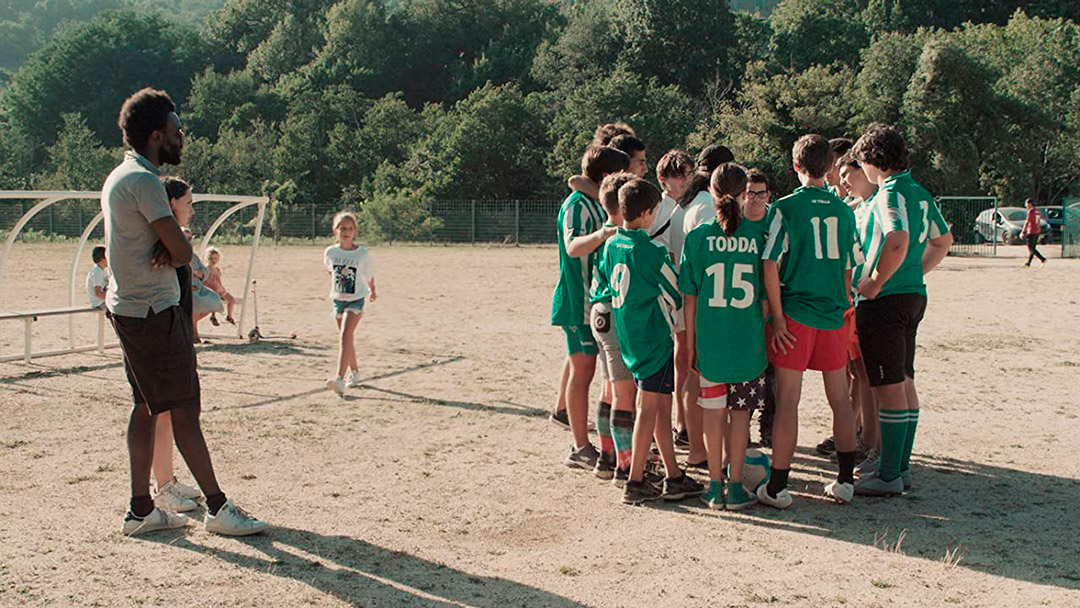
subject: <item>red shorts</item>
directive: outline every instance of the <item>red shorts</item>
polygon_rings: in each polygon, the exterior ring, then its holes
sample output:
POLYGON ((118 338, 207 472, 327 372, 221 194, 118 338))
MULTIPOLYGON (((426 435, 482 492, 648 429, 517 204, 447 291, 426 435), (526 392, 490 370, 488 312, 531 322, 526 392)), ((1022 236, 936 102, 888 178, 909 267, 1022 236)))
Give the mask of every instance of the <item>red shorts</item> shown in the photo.
POLYGON ((848 360, 848 346, 850 341, 847 328, 843 327, 833 330, 821 330, 798 323, 789 316, 785 315, 788 331, 795 337, 795 345, 785 354, 772 348, 771 330, 767 333, 769 362, 776 367, 800 371, 812 370, 823 371, 830 371, 846 368, 848 360))
POLYGON ((847 353, 850 361, 858 361, 862 359, 862 355, 859 343, 855 318, 855 308, 853 307, 845 311, 844 320, 844 329, 848 339, 847 353))

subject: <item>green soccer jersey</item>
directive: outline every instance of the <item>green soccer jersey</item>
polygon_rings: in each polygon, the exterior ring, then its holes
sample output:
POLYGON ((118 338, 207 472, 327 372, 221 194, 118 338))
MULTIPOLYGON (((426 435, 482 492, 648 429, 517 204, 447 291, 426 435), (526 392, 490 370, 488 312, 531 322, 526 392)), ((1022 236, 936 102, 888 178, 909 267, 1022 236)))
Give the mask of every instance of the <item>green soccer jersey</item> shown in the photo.
POLYGON ((770 210, 767 221, 769 231, 763 254, 764 259, 778 261, 784 313, 799 323, 816 329, 833 330, 843 327, 843 315, 849 304, 845 273, 863 260, 857 241, 854 214, 850 207, 825 189, 817 187, 802 187, 775 203, 770 210))
POLYGON ((765 222, 743 220, 733 234, 728 235, 714 218, 695 229, 686 237, 679 273, 679 287, 683 293, 697 297, 696 327, 698 366, 702 376, 711 382, 720 383, 746 382, 758 378, 767 366, 763 317, 761 303, 764 286, 761 275, 761 252, 766 239, 765 222))
POLYGON ((559 279, 554 294, 552 306, 551 324, 558 326, 580 326, 589 324, 589 294, 594 286, 595 270, 600 250, 579 258, 568 256, 567 248, 573 239, 595 232, 603 223, 606 215, 600 205, 581 192, 574 192, 564 202, 559 210, 557 227, 560 269, 559 279))
POLYGON ((672 334, 675 313, 682 307, 682 300, 677 287, 677 276, 666 248, 651 241, 646 231, 619 228, 616 235, 607 241, 600 264, 600 274, 608 278, 611 289, 611 298, 616 334, 623 360, 636 378, 645 379, 655 374, 672 358, 674 345, 672 334))
POLYGON ((905 171, 889 177, 873 197, 865 203, 858 222, 859 240, 866 255, 866 262, 856 269, 856 277, 851 280, 857 284, 859 279, 870 276, 877 266, 887 236, 896 229, 908 233, 908 250, 904 260, 881 289, 879 297, 907 293, 917 293, 926 296, 926 283, 923 279, 922 260, 927 240, 948 234, 949 229, 932 194, 911 177, 911 171, 905 171))

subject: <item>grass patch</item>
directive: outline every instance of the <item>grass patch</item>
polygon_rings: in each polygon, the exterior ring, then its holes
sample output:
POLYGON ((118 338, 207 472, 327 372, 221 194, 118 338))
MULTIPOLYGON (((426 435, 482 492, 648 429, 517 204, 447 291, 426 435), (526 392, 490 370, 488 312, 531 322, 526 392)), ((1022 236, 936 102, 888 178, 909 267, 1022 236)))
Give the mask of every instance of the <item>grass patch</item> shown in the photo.
POLYGON ((882 589, 888 589, 894 586, 890 583, 885 581, 879 580, 872 580, 871 583, 874 587, 882 589))
POLYGON ((578 576, 581 573, 576 569, 571 567, 563 566, 558 569, 559 573, 565 576, 574 577, 578 576))

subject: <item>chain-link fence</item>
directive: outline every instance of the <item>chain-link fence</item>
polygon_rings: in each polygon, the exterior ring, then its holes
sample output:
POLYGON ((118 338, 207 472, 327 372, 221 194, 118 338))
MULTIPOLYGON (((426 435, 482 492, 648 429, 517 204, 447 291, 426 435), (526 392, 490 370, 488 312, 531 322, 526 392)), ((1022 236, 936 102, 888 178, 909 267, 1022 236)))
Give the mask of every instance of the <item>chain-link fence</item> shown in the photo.
POLYGON ((937 201, 943 217, 950 228, 954 241, 950 253, 960 255, 995 255, 998 241, 997 226, 997 197, 938 197, 937 201))
POLYGON ((1063 216, 1064 222, 1062 228, 1062 257, 1071 258, 1075 258, 1080 257, 1080 198, 1075 197, 1073 198, 1066 198, 1063 203, 1063 216))

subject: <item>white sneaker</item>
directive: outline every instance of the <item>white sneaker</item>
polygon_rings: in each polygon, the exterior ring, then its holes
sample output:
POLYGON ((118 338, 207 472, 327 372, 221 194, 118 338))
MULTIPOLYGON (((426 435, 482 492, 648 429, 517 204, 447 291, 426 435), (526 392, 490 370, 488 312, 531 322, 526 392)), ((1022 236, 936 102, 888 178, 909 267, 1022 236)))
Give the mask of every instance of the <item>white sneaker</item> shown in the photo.
POLYGON ((230 498, 221 508, 215 516, 207 513, 205 520, 206 531, 228 536, 246 536, 264 532, 269 528, 269 524, 258 519, 236 506, 230 498))
POLYGON ((157 495, 154 498, 155 505, 160 508, 177 513, 181 513, 196 510, 199 506, 197 502, 182 495, 177 487, 176 482, 170 482, 159 488, 157 495))
POLYGON ((362 386, 360 377, 357 370, 353 370, 349 375, 346 384, 347 388, 358 388, 362 386))
POLYGON ((867 454, 867 458, 857 465, 855 469, 855 476, 858 478, 873 474, 876 474, 879 462, 880 455, 876 449, 871 449, 867 454))
POLYGON ((767 484, 763 484, 755 491, 760 503, 782 510, 789 508, 794 500, 786 488, 780 491, 775 499, 767 493, 767 484))
POLYGON ((168 512, 156 507, 150 514, 143 518, 137 518, 129 511, 125 516, 122 527, 122 533, 126 536, 133 536, 156 531, 181 528, 187 526, 189 520, 186 516, 168 512))
POLYGON ((340 378, 334 378, 326 380, 326 387, 330 390, 334 392, 339 395, 343 395, 345 390, 345 382, 340 378))
POLYGON ((834 481, 825 486, 824 491, 826 496, 833 499, 840 504, 849 504, 852 500, 854 496, 854 485, 851 483, 841 483, 834 481))
POLYGON ((196 500, 202 497, 201 491, 195 487, 189 486, 178 481, 176 477, 174 476, 171 483, 173 484, 178 494, 179 494, 185 498, 192 500, 196 500))

